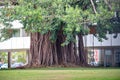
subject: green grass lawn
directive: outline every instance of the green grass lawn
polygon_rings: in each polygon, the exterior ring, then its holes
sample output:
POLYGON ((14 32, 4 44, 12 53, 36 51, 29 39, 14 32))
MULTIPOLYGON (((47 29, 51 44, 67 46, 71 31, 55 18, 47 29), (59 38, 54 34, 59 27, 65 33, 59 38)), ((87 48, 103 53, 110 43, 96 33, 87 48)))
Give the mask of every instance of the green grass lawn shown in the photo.
POLYGON ((118 69, 108 68, 110 69, 106 68, 101 69, 103 68, 41 68, 39 69, 29 69, 13 70, 0 70, 0 80, 120 80, 120 68, 118 69))

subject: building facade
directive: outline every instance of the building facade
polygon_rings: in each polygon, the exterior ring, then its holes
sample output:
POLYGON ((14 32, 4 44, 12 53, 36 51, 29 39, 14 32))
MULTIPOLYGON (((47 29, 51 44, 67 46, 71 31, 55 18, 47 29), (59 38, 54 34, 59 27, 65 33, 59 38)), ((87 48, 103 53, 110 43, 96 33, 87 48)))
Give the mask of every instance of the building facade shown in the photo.
POLYGON ((101 41, 103 42, 98 41, 98 39, 91 34, 84 36, 84 44, 86 51, 87 49, 88 57, 88 64, 96 66, 106 66, 104 67, 113 66, 120 67, 120 32, 117 37, 118 38, 113 38, 114 34, 107 34, 107 38, 109 39, 105 40, 101 41))
MULTIPOLYGON (((13 60, 11 56, 13 56, 11 55, 17 52, 26 52, 27 56, 26 57, 26 63, 27 65, 29 56, 30 42, 30 38, 28 34, 27 34, 23 28, 23 25, 17 20, 16 20, 12 22, 12 27, 9 29, 7 30, 15 30, 15 31, 12 35, 12 37, 4 41, 0 42, 0 53, 3 52, 9 53, 8 54, 8 66, 11 67, 9 66, 13 63, 12 62, 14 59, 13 60)), ((1 30, 5 28, 4 27, 3 24, 0 30, 1 32, 1 30)))

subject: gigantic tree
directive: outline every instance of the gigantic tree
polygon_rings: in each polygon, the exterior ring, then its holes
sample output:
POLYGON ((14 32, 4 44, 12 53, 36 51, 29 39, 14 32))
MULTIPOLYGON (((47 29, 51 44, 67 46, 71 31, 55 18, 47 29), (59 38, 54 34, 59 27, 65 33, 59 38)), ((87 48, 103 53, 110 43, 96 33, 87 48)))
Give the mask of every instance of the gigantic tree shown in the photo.
POLYGON ((95 36, 99 38, 100 41, 101 37, 105 38, 106 33, 111 31, 112 27, 110 23, 109 24, 110 19, 113 15, 113 13, 110 9, 112 7, 105 2, 109 2, 107 0, 101 1, 98 2, 100 3, 96 3, 96 0, 18 0, 15 5, 15 2, 13 7, 10 3, 1 10, 1 23, 7 24, 12 21, 15 20, 20 20, 23 25, 25 30, 30 33, 31 40, 31 44, 30 49, 31 59, 29 62, 29 66, 32 67, 51 66, 55 65, 72 66, 86 66, 87 64, 86 58, 86 54, 84 50, 83 41, 83 35, 85 35, 89 33, 91 27, 95 26, 92 24, 97 23, 96 28, 95 36))

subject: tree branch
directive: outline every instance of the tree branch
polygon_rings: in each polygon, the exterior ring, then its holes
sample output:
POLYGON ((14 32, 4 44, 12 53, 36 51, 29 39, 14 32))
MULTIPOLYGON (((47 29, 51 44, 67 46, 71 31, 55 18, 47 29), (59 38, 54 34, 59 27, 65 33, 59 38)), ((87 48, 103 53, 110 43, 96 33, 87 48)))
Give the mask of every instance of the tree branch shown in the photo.
POLYGON ((94 11, 95 13, 96 15, 97 13, 93 0, 90 0, 91 3, 94 11))
POLYGON ((108 6, 109 10, 112 10, 112 6, 108 3, 108 0, 104 0, 105 4, 108 6))

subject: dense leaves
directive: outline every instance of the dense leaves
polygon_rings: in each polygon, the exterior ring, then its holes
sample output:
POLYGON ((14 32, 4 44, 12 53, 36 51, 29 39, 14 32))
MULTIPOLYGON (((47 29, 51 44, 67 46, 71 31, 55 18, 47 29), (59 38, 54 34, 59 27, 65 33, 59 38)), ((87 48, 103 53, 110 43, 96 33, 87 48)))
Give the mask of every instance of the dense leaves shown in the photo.
MULTIPOLYGON (((75 37, 74 36, 80 33, 84 34, 88 34, 90 30, 89 29, 87 26, 91 26, 92 28, 92 24, 97 23, 97 27, 96 28, 97 34, 95 35, 99 38, 105 38, 105 34, 108 32, 112 32, 111 30, 113 29, 114 31, 112 24, 110 24, 108 20, 112 18, 114 13, 112 12, 115 12, 108 9, 109 6, 105 4, 105 0, 101 0, 99 1, 93 0, 94 5, 96 9, 97 13, 95 14, 92 7, 90 0, 76 0, 78 1, 72 0, 29 0, 18 0, 18 2, 19 4, 13 7, 11 6, 13 5, 9 4, 3 8, 2 9, 1 11, 1 15, 0 19, 1 23, 8 24, 8 22, 10 22, 14 20, 20 20, 23 25, 24 25, 24 29, 29 32, 41 32, 39 33, 44 34, 50 32, 51 32, 51 37, 50 39, 54 42, 56 39, 57 34, 60 29, 61 29, 60 26, 62 25, 65 27, 62 27, 63 32, 66 37, 66 41, 65 41, 64 45, 67 45, 70 41, 74 41, 75 37)), ((112 6, 113 10, 114 10, 116 6, 112 3, 110 3, 110 0, 108 1, 110 5, 114 5, 112 6)), ((118 23, 117 25, 119 25, 118 23)))

